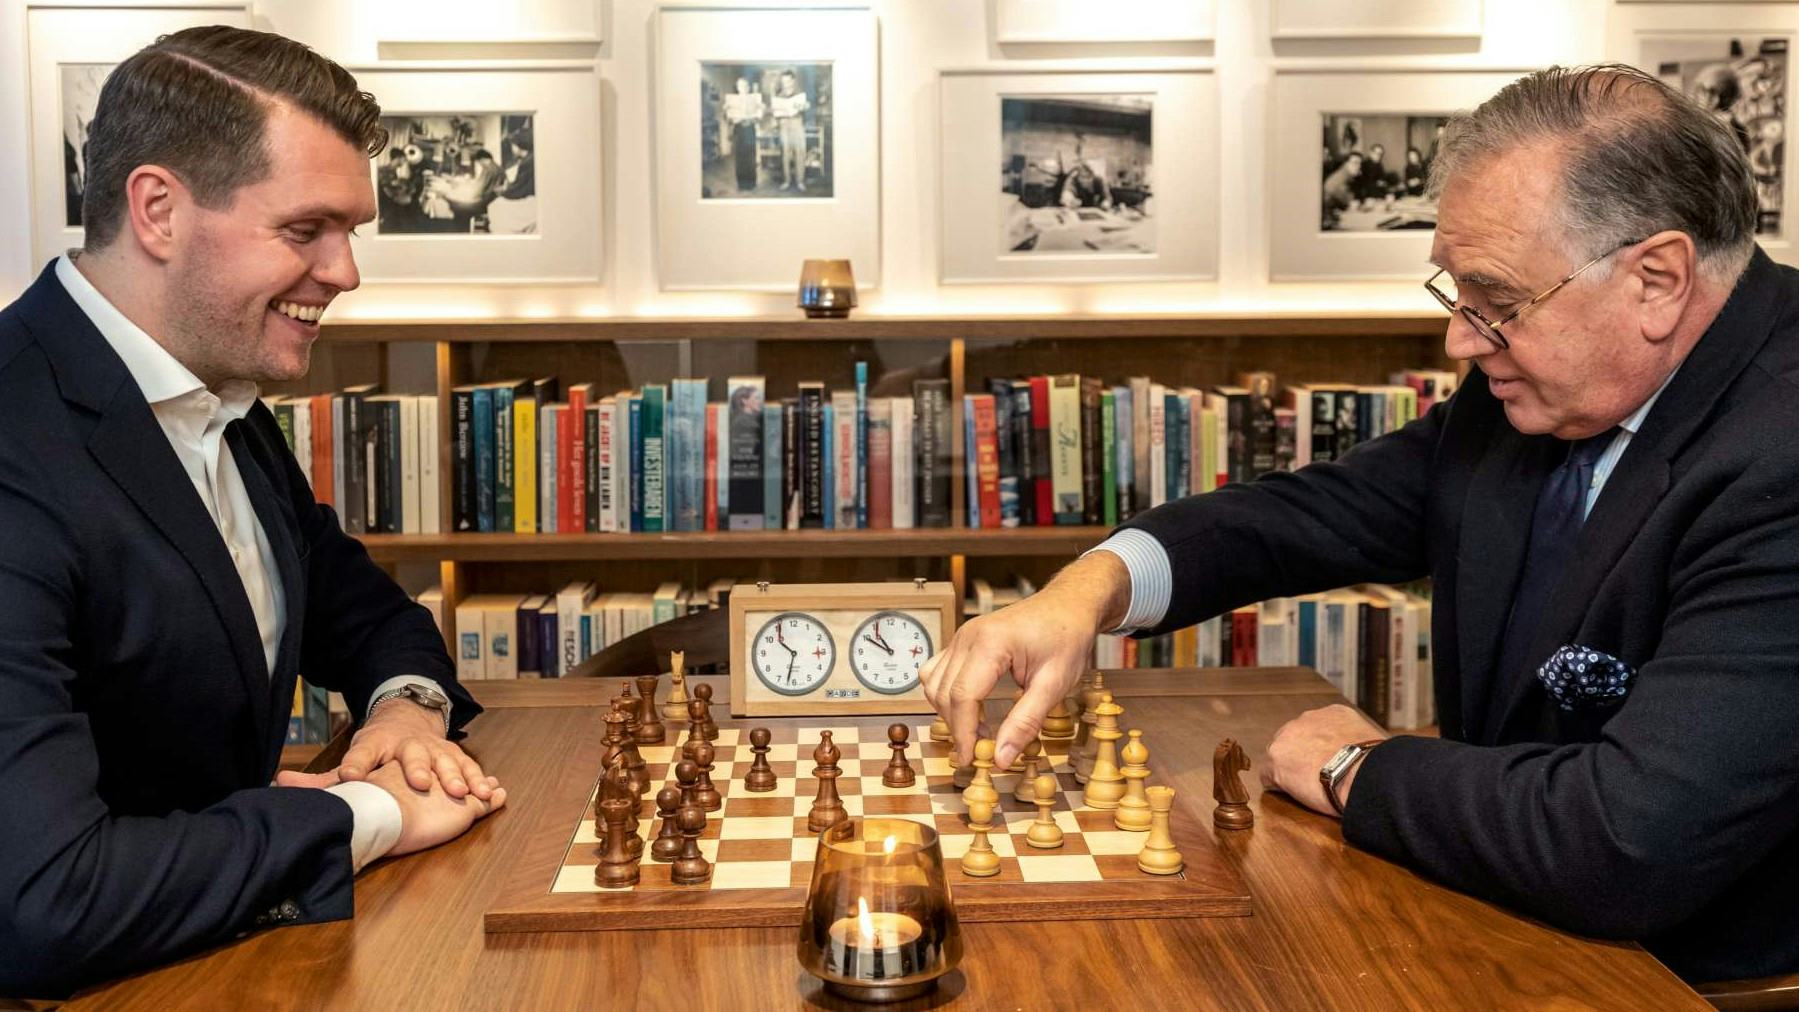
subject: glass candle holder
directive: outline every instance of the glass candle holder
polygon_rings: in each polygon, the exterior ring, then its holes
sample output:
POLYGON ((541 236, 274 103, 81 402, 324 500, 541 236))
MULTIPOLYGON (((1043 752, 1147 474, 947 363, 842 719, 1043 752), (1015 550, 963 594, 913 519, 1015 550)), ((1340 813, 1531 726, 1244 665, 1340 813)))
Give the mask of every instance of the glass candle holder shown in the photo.
POLYGON ((903 819, 849 819, 822 834, 796 951, 801 965, 835 995, 863 1002, 899 1001, 926 993, 961 960, 963 942, 944 871, 938 836, 933 828, 903 819))
POLYGON ((856 288, 850 260, 807 259, 803 263, 797 302, 809 318, 845 318, 857 303, 856 288))

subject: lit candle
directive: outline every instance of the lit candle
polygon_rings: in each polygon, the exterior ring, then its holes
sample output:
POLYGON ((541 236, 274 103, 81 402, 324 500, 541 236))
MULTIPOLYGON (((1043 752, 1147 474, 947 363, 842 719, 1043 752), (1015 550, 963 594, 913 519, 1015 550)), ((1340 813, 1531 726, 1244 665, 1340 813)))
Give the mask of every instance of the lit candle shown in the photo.
POLYGON ((858 898, 858 916, 840 918, 829 927, 829 937, 834 961, 844 974, 859 980, 880 980, 903 976, 915 970, 914 961, 903 958, 905 951, 920 939, 923 933, 921 924, 912 917, 895 912, 869 910, 866 899, 858 898))

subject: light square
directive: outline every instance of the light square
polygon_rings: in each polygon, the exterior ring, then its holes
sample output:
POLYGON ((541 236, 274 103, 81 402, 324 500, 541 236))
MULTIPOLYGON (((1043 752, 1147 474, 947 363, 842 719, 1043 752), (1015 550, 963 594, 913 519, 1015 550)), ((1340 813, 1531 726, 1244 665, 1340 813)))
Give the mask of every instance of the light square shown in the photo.
POLYGON ((924 757, 923 761, 923 772, 928 776, 948 777, 953 775, 955 767, 947 757, 924 757))
MULTIPOLYGON (((816 856, 818 844, 818 837, 809 835, 802 836, 796 835, 791 837, 792 848, 791 853, 791 863, 801 863, 812 862, 816 856)), ((786 832, 790 834, 794 833, 792 819, 785 819, 786 832)))
MULTIPOLYGON (((942 835, 940 838, 945 861, 959 860, 967 851, 975 838, 973 834, 942 835)), ((1017 856, 1017 851, 1011 838, 1003 833, 989 832, 989 842, 996 856, 1009 858, 1017 856)))
POLYGON ((1148 833, 1138 833, 1119 830, 1115 831, 1096 831, 1083 834, 1090 852, 1094 855, 1136 855, 1141 852, 1148 837, 1148 833))
POLYGON ((716 864, 713 868, 711 887, 715 889, 784 889, 789 887, 790 873, 790 863, 786 861, 754 861, 716 864))
POLYGON ((1066 882, 1099 881, 1103 878, 1097 864, 1091 855, 1047 855, 1041 856, 1027 855, 1018 859, 1021 876, 1027 882, 1066 882))
POLYGON ((790 836, 792 829, 792 820, 788 817, 763 817, 747 818, 726 818, 722 821, 720 835, 721 839, 783 839, 790 836))
POLYGON ((767 760, 772 763, 777 762, 797 762, 799 747, 795 744, 771 744, 767 760))
POLYGON ((551 891, 557 893, 582 892, 592 892, 597 889, 593 878, 597 864, 585 864, 577 865, 565 864, 559 869, 556 880, 551 891))

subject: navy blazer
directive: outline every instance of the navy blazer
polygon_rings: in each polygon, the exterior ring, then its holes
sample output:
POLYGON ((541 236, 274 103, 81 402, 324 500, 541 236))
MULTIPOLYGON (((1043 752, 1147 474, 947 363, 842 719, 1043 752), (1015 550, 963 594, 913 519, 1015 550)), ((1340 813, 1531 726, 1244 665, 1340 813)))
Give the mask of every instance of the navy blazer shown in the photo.
POLYGON ((1609 477, 1581 532, 1575 559, 1552 594, 1521 671, 1493 671, 1525 554, 1534 500, 1568 444, 1515 431, 1477 368, 1453 398, 1398 432, 1360 446, 1339 460, 1168 504, 1131 521, 1166 545, 1174 565, 1173 603, 1159 633, 1247 603, 1357 583, 1433 578, 1433 678, 1443 738, 1399 737, 1373 751, 1358 772, 1343 824, 1346 840, 1453 886, 1586 935, 1639 940, 1687 980, 1735 979, 1799 971, 1799 276, 1756 253, 1720 314, 1665 389, 1609 477), (1608 691, 1569 699, 1537 669, 1566 645, 1619 661, 1608 691))
POLYGON ((180 957, 266 923, 301 923, 350 917, 353 909, 349 806, 319 790, 269 788, 278 765, 298 673, 345 695, 352 713, 363 714, 376 685, 401 672, 430 677, 452 698, 458 727, 481 710, 461 687, 433 621, 343 532, 330 508, 316 503, 269 410, 260 402, 225 434, 273 553, 285 596, 286 622, 272 678, 253 613, 223 539, 123 362, 47 268, 17 302, 0 312, 0 856, 0 995, 46 997, 180 957))

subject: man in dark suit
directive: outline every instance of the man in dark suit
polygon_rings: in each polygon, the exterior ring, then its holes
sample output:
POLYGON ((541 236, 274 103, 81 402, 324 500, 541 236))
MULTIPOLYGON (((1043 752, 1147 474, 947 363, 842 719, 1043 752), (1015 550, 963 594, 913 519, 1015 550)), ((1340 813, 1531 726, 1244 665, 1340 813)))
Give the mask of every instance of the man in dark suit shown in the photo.
POLYGON ((1433 578, 1434 686, 1443 737, 1388 737, 1357 711, 1337 705, 1306 713, 1279 730, 1261 767, 1266 783, 1321 813, 1341 812, 1346 840, 1453 886, 1587 935, 1638 940, 1690 981, 1799 971, 1799 508, 1799 277, 1754 248, 1754 185, 1734 136, 1661 83, 1632 69, 1603 67, 1539 72, 1517 81, 1448 129, 1432 173, 1441 204, 1432 284, 1451 313, 1445 350, 1473 364, 1459 393, 1412 424, 1333 461, 1172 503, 1139 516, 1029 600, 966 625, 924 674, 929 693, 963 743, 975 733, 981 702, 1008 669, 1026 690, 997 733, 1001 765, 1029 740, 1087 663, 1094 633, 1111 628, 1157 634, 1257 600, 1354 584, 1433 578))
POLYGON ((358 284, 348 233, 375 212, 366 157, 382 146, 378 108, 345 71, 285 38, 229 28, 198 28, 167 37, 123 63, 104 85, 89 143, 85 249, 57 259, 0 319, 0 856, 0 996, 46 997, 173 959, 261 926, 350 917, 353 874, 370 861, 447 841, 505 801, 504 791, 447 737, 480 711, 460 686, 431 617, 397 588, 314 497, 255 384, 303 377, 324 307, 358 284), (297 674, 343 694, 362 724, 341 766, 325 775, 276 774, 297 674))

